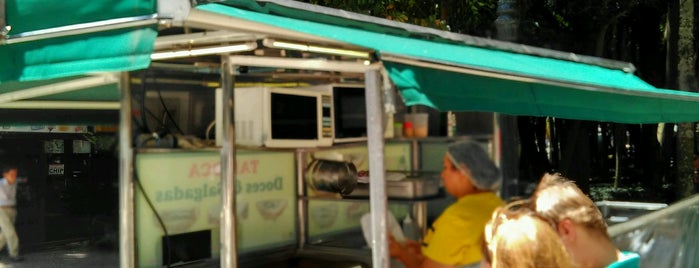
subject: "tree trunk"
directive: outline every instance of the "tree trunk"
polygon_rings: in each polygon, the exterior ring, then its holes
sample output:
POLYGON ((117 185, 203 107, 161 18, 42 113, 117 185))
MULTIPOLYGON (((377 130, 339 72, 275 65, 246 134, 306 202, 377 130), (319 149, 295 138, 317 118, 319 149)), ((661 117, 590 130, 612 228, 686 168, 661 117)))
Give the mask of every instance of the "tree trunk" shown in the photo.
POLYGON ((621 163, 622 159, 622 153, 625 143, 625 126, 622 124, 613 124, 613 137, 614 143, 613 143, 615 155, 614 157, 615 161, 615 165, 614 182, 613 186, 615 188, 619 187, 620 181, 621 180, 620 175, 622 172, 622 167, 621 163))
POLYGON ((670 89, 677 89, 678 87, 677 83, 678 71, 678 57, 679 21, 679 0, 668 0, 668 12, 666 26, 667 53, 666 60, 666 87, 670 89))
POLYGON ((596 35, 595 48, 594 56, 601 57, 605 56, 604 55, 605 48, 605 43, 607 36, 607 30, 609 26, 609 24, 604 24, 599 30, 596 35))
MULTIPOLYGON (((681 1, 679 5, 678 50, 678 72, 677 83, 680 90, 697 92, 696 65, 696 61, 697 53, 694 39, 695 23, 694 1, 681 1)), ((693 169, 694 149, 693 128, 691 123, 683 123, 678 125, 677 160, 677 178, 675 186, 677 198, 680 199, 687 197, 693 193, 693 169)))
POLYGON ((590 190, 591 165, 590 142, 589 131, 591 123, 589 121, 575 120, 557 120, 556 125, 560 138, 561 156, 559 169, 564 176, 575 181, 578 186, 587 194, 590 190))

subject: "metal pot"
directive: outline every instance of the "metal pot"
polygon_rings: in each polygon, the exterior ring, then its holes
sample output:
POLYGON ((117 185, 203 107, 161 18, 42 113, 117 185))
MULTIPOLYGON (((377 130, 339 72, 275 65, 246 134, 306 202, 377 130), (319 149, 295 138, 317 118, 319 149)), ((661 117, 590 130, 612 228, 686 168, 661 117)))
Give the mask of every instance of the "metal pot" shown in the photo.
POLYGON ((354 164, 350 162, 335 161, 320 159, 314 159, 309 165, 306 170, 305 178, 308 185, 313 189, 317 191, 333 192, 345 195, 351 193, 356 186, 358 177, 357 174, 357 170, 354 164))

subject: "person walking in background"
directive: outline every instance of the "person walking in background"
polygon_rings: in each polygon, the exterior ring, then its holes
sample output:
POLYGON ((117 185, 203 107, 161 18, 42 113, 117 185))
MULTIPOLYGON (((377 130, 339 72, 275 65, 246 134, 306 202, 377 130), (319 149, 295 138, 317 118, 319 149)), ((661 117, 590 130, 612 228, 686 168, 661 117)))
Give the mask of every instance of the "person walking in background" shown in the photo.
POLYGON ((568 268, 575 267, 552 222, 534 213, 528 206, 528 200, 513 202, 496 210, 485 228, 482 252, 481 268, 530 268, 545 267, 568 268))
POLYGON ((640 258, 638 254, 631 252, 621 252, 612 242, 607 231, 607 226, 601 212, 590 198, 586 195, 571 181, 558 174, 545 174, 534 192, 532 199, 532 208, 536 213, 553 222, 562 241, 577 266, 584 268, 600 268, 604 267, 615 268, 637 268, 640 264, 640 258))
POLYGON ((22 261, 23 257, 19 256, 19 240, 15 230, 14 222, 15 222, 17 212, 15 208, 16 202, 16 194, 18 169, 15 165, 9 164, 2 165, 2 177, 0 181, 0 250, 7 245, 10 261, 22 261))
POLYGON ((389 251, 392 257, 396 258, 409 268, 418 267, 460 267, 466 265, 478 265, 481 258, 480 242, 486 222, 490 219, 493 211, 505 203, 496 193, 502 182, 500 171, 480 144, 472 141, 450 144, 443 159, 443 169, 441 175, 446 191, 457 198, 456 202, 445 209, 430 227, 421 244, 417 241, 409 240, 402 244, 389 237, 389 251))

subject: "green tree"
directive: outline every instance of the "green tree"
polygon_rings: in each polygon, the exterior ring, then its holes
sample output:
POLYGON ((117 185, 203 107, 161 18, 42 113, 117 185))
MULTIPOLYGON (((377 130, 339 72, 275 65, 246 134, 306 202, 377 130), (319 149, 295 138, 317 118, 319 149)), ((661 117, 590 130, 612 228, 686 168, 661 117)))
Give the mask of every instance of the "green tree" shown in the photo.
POLYGON ((464 1, 450 0, 435 1, 431 0, 382 0, 378 1, 362 0, 304 0, 304 2, 340 9, 406 23, 461 33, 479 35, 485 35, 491 32, 492 24, 496 17, 496 0, 468 0, 464 1))
MULTIPOLYGON (((638 68, 635 74, 657 87, 670 88, 680 88, 683 80, 677 77, 677 66, 684 64, 675 60, 676 43, 685 44, 679 51, 685 63, 696 61, 696 51, 691 40, 691 48, 687 45, 694 35, 678 42, 676 31, 672 31, 673 2, 676 14, 680 4, 675 0, 606 0, 594 1, 572 0, 516 0, 517 17, 519 25, 517 42, 529 45, 631 62, 638 68), (682 51, 695 51, 693 55, 683 54, 682 51)), ((402 0, 304 0, 310 3, 366 14, 382 18, 466 34, 485 37, 493 35, 498 1, 484 0, 442 0, 438 1, 402 0)), ((687 167, 687 160, 693 157, 686 149, 684 153, 676 148, 693 148, 688 137, 676 142, 657 141, 656 136, 658 125, 653 125, 604 124, 611 128, 613 144, 615 153, 613 163, 622 158, 622 141, 627 132, 639 142, 636 149, 637 154, 625 160, 636 170, 623 170, 616 166, 615 179, 632 177, 627 181, 642 181, 654 189, 671 181, 684 188, 691 187, 685 180, 673 181, 674 171, 667 168, 663 162, 671 162, 669 158, 677 159, 680 163, 669 168, 687 167), (667 151, 680 153, 682 155, 673 155, 667 151)), ((588 137, 596 134, 596 128, 589 122, 577 123, 573 120, 556 120, 559 135, 561 159, 532 170, 548 170, 553 163, 553 168, 574 174, 565 174, 582 179, 585 185, 590 175, 591 155, 583 153, 576 148, 591 148, 588 137)), ((676 178, 690 177, 691 169, 681 168, 676 178)), ((685 24, 693 26, 694 16, 684 15, 685 24)), ((692 67, 686 70, 682 69, 681 74, 693 74, 696 68, 692 67)), ((691 3, 684 1, 682 10, 686 10, 691 3)), ((686 195, 687 191, 678 190, 679 197, 686 195)), ((626 182, 615 181, 624 187, 626 182)), ((681 131, 690 126, 680 126, 681 131)), ((673 129, 671 124, 664 129, 673 129)))

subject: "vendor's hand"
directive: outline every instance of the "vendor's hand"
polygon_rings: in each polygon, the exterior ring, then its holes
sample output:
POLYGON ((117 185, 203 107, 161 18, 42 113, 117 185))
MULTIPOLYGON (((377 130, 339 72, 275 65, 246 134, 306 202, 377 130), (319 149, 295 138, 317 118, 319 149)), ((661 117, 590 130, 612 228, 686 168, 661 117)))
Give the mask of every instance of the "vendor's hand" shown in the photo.
POLYGON ((402 243, 395 240, 395 238, 389 233, 389 252, 391 257, 396 258, 402 262, 407 267, 418 267, 424 261, 424 257, 421 252, 421 246, 419 242, 412 240, 406 240, 402 243))
POLYGON ((410 254, 420 255, 421 256, 422 255, 421 250, 422 247, 420 243, 414 240, 407 240, 404 242, 404 246, 410 254))
POLYGON ((388 238, 389 246, 389 253, 391 257, 396 258, 400 258, 404 250, 403 245, 400 244, 402 243, 397 242, 393 236, 394 235, 389 234, 388 238))

